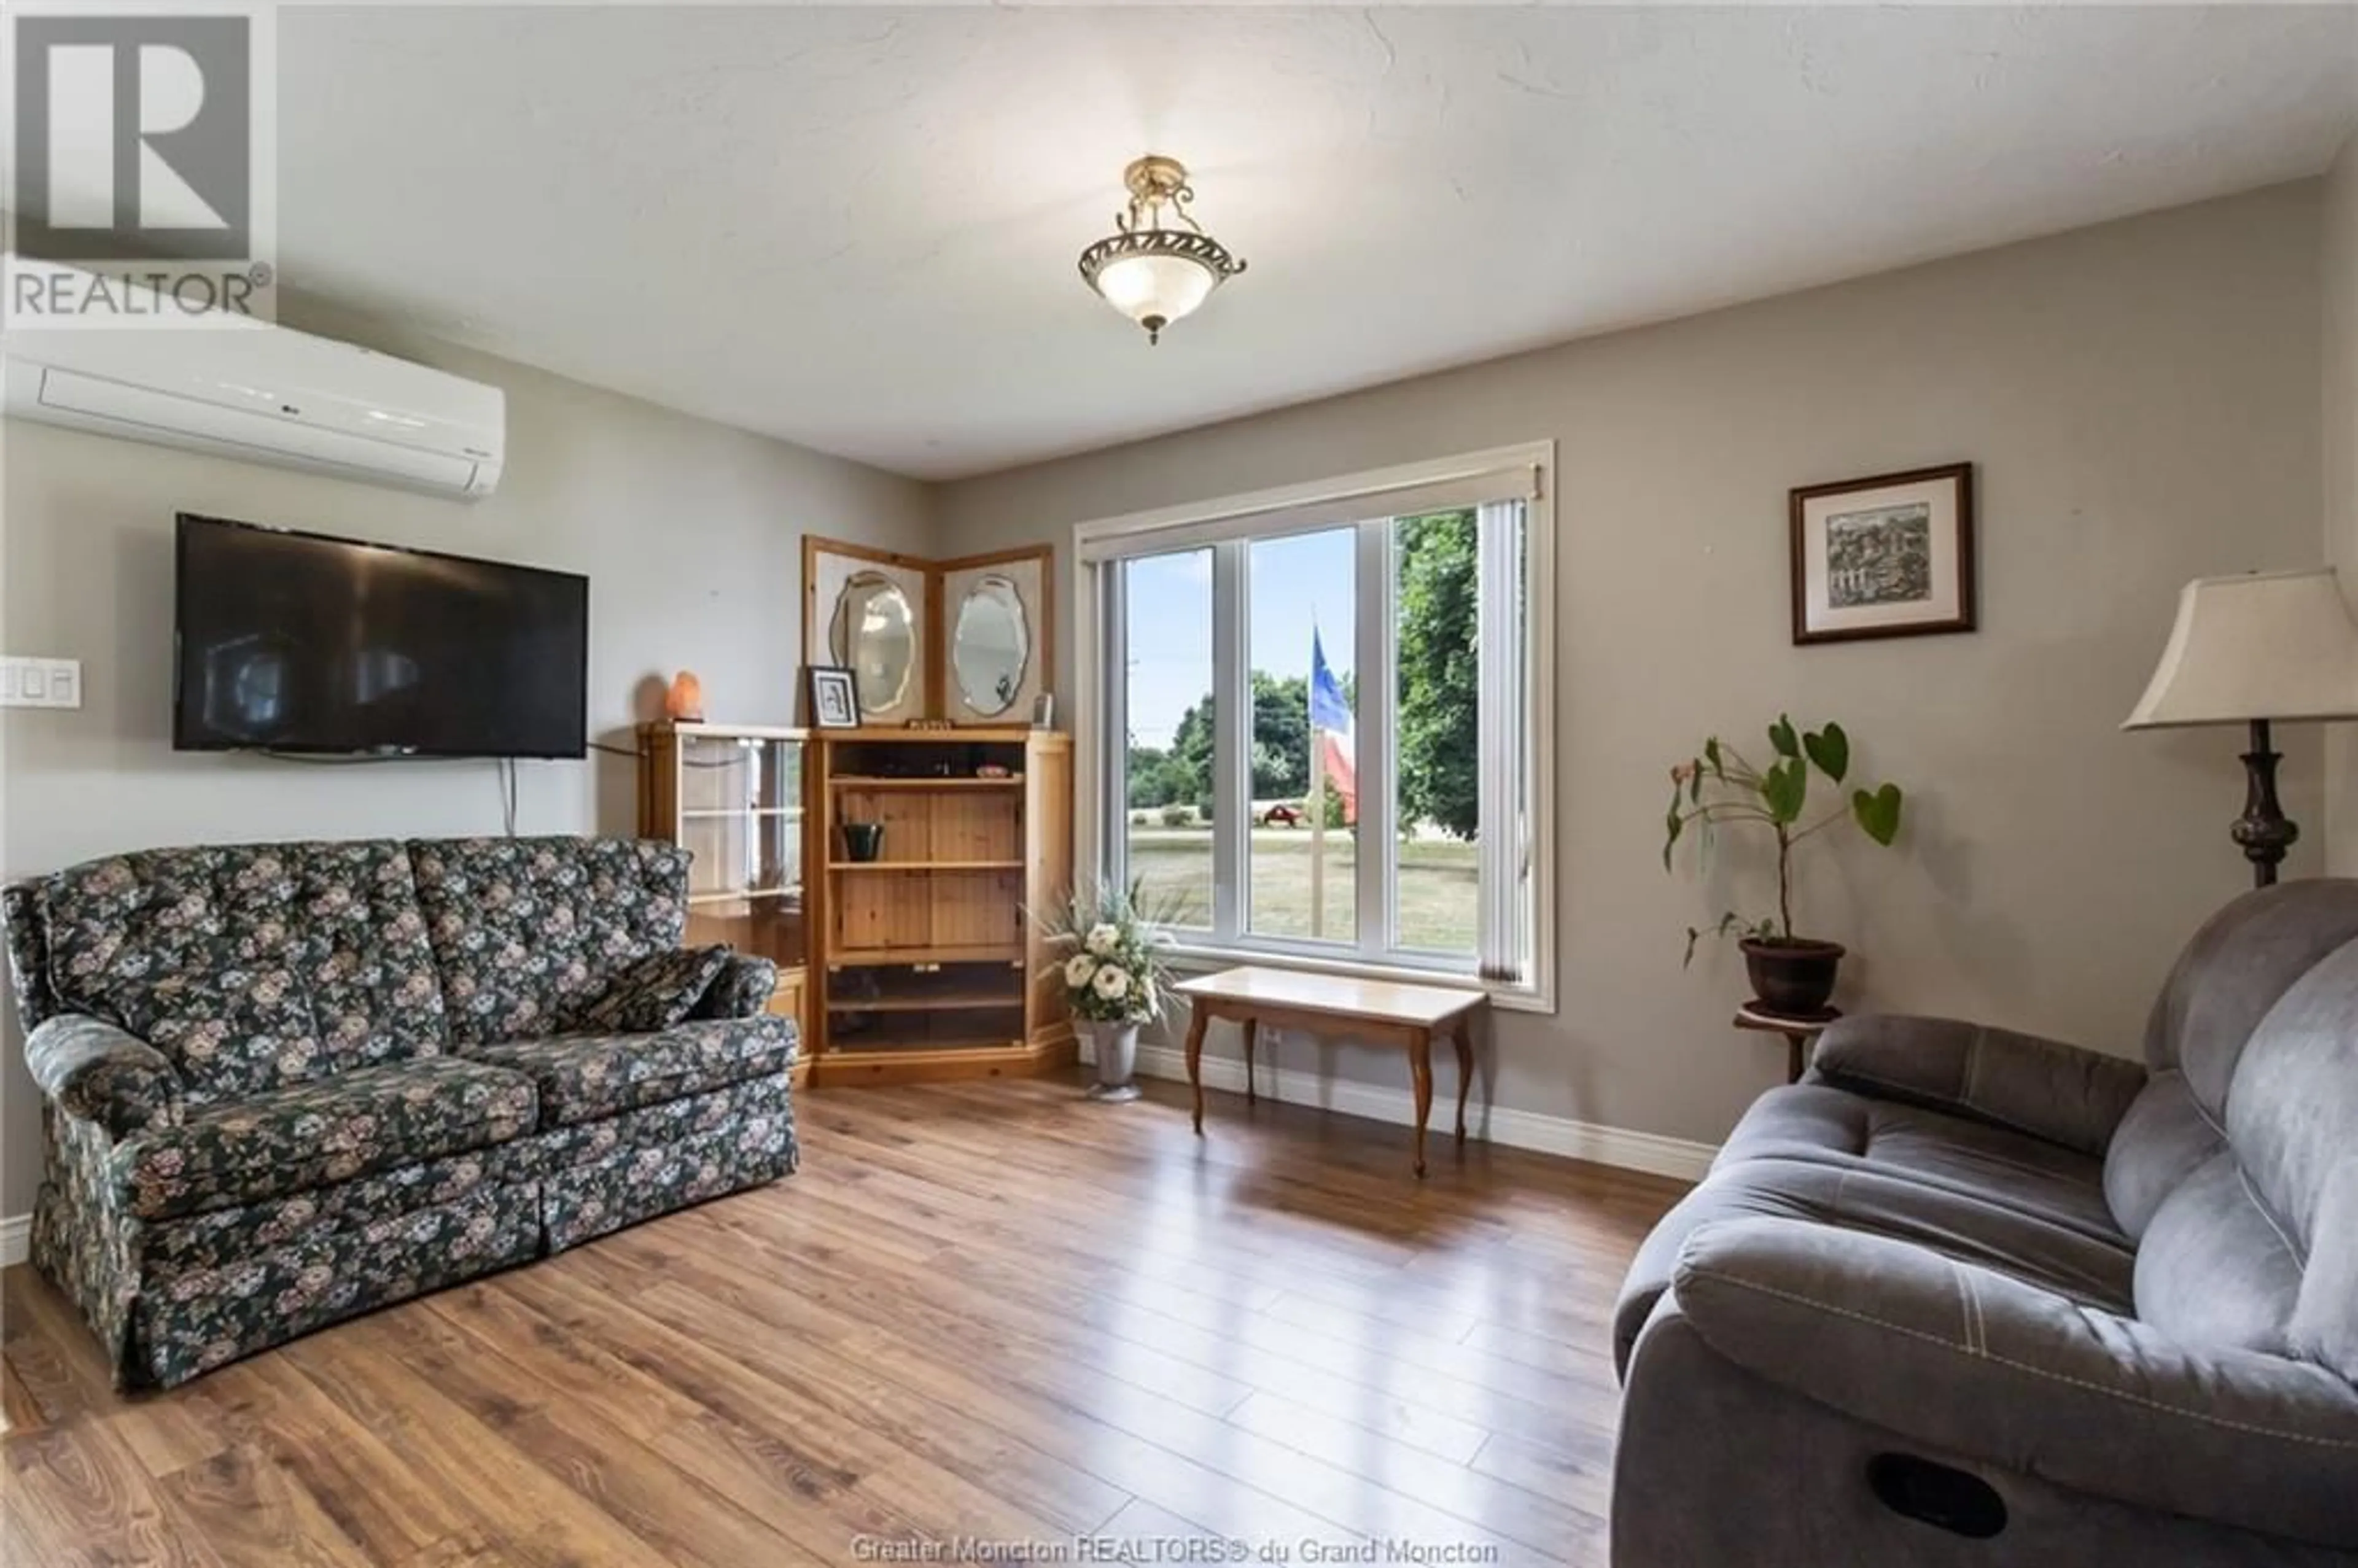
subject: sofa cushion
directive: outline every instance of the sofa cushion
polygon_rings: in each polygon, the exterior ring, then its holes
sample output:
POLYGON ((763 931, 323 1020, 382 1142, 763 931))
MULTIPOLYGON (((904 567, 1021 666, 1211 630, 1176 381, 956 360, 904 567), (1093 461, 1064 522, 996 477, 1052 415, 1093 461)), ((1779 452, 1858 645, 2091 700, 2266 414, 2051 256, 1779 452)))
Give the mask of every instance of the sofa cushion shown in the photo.
POLYGON ((1992 1268, 2093 1306, 2125 1314, 2131 1310, 2135 1258, 2124 1240, 2104 1238, 2017 1207, 1975 1196, 1961 1188, 1877 1169, 1860 1162, 1756 1156, 1731 1162, 1724 1156, 1704 1181, 1682 1198, 1648 1236, 1629 1271, 1615 1314, 1615 1354, 1624 1368, 1639 1329, 1671 1281, 1682 1245, 1701 1227, 1719 1220, 1766 1217, 1792 1218, 1916 1243, 1956 1260, 1992 1268))
POLYGON ((49 972, 49 937, 41 881, 27 880, 0 888, 0 921, 4 921, 12 989, 16 1003, 20 1027, 28 1033, 59 1011, 49 972))
POLYGON ((40 888, 52 989, 60 1006, 113 1023, 157 1048, 183 1076, 192 1104, 276 1090, 345 1070, 434 1056, 446 1044, 441 1000, 406 853, 391 840, 225 846, 144 851, 80 864, 45 879, 40 888))
POLYGON ((2200 929, 2172 968, 2149 1017, 2145 1050, 2153 1076, 2117 1130, 2108 1152, 2105 1183, 2115 1218, 2127 1235, 2141 1238, 2169 1195, 2224 1146, 2232 1083, 2261 1022, 2300 979, 2328 955, 2358 937, 2358 880, 2294 881, 2249 892, 2226 904, 2200 929))
POLYGON ((2198 1102, 2213 1118, 2223 1116, 2229 1089, 2243 1052, 2265 1017, 2289 989, 2323 957, 2358 936, 2358 879, 2295 881, 2248 892, 2228 903, 2202 925, 2174 965, 2149 1016, 2146 1043, 2148 1066, 2156 1071, 2174 1067, 2182 1070, 2198 1102))
POLYGON ((569 1168, 602 1161, 618 1150, 658 1148, 751 1123, 784 1110, 791 1123, 790 1091, 783 1076, 772 1076, 746 1080, 723 1088, 652 1104, 610 1117, 566 1125, 549 1125, 514 1145, 509 1179, 554 1179, 569 1168))
POLYGON ((332 1077, 248 1098, 192 1114, 180 1125, 156 1130, 116 1144, 109 1159, 112 1178, 123 1189, 130 1213, 144 1219, 168 1218, 291 1195, 394 1167, 504 1142, 534 1130, 537 1115, 533 1080, 493 1064, 444 1056, 338 1074, 332 1077))
POLYGON ((2288 1354, 2288 1331, 2302 1281, 2302 1264, 2282 1227, 2263 1209, 2231 1152, 2223 1151, 2172 1191, 2157 1210, 2139 1245, 2135 1280, 2136 1316, 2186 1344, 2248 1350, 2276 1356, 2288 1354))
POLYGON ((413 841, 408 847, 454 1038, 468 1046, 544 1037, 562 1032, 624 968, 650 954, 679 947, 685 931, 687 853, 675 845, 611 838, 545 838, 413 841))
POLYGON ((2224 1129, 2198 1103, 2182 1072, 2168 1069, 2154 1074, 2123 1119, 2104 1163, 2104 1188, 2112 1215, 2125 1234, 2141 1239, 2159 1207, 2182 1183, 2225 1146, 2224 1129))
MULTIPOLYGON (((2314 1366, 2181 1342, 2148 1325, 2086 1308, 2000 1274, 1945 1261, 1920 1249, 1788 1222, 1758 1221, 1712 1227, 1687 1246, 1676 1276, 1676 1302, 1687 1325, 1736 1367, 1855 1419, 1884 1437, 1886 1450, 1933 1458, 1975 1474, 2005 1502, 2016 1476, 2036 1476, 2077 1488, 2092 1507, 2104 1499, 2343 1549, 2315 1552, 2255 1535, 2245 1552, 2207 1552, 2190 1536, 2162 1554, 2068 1555, 2003 1527, 1987 1538, 1919 1527, 1919 1551, 1861 1554, 1830 1533, 1813 1556, 1778 1555, 1776 1563, 1939 1565, 2204 1565, 2351 1563, 2358 1531, 2358 1398, 2348 1384, 2314 1366)), ((1677 1401, 1700 1437, 1710 1431, 1714 1390, 1693 1385, 1649 1390, 1650 1397, 1677 1401)), ((1699 1465, 1687 1496, 1710 1498, 1712 1469, 1699 1465)), ((1719 1447, 1739 1464, 1759 1465, 1757 1448, 1719 1447)), ((1855 1472, 1833 1476, 1836 1486, 1866 1490, 1855 1472)))
POLYGON ((2358 1215, 2358 940, 2350 941, 2320 962, 2292 987, 2259 1027, 2240 1062, 2225 1109, 2228 1141, 2252 1206, 2301 1260, 2304 1273, 2288 1333, 2289 1350, 2358 1381, 2358 1231, 2351 1223, 2358 1215))
POLYGON ((644 1217, 789 1173, 796 1167, 797 1152, 788 1087, 775 1076, 542 1136, 552 1144, 575 1140, 542 1175, 544 1232, 551 1252, 568 1248, 644 1217), (622 1135, 610 1141, 600 1134, 615 1128, 622 1135))
POLYGON ((688 1016, 700 1019, 751 1017, 769 1008, 776 989, 778 964, 771 958, 732 952, 688 1016))
POLYGON ((1911 1104, 2012 1130, 2100 1158, 2126 1109, 2148 1079, 2146 1065, 2040 1036, 1953 1019, 1898 1014, 1868 1014, 1838 1020, 1823 1033, 1813 1054, 1811 1081, 1829 1081, 1877 1099, 1911 1104))
POLYGON ((784 1072, 792 1065, 795 1048, 795 1025, 784 1017, 763 1015, 751 1018, 689 1022, 655 1033, 579 1033, 479 1047, 476 1057, 527 1074, 538 1090, 543 1128, 570 1125, 784 1072))
POLYGON ((733 953, 730 946, 721 945, 690 948, 675 948, 648 955, 622 969, 610 982, 605 991, 568 1022, 573 1030, 589 1033, 640 1033, 663 1030, 680 1022, 694 1011, 733 953))
POLYGON ((49 1102, 65 1116, 91 1120, 119 1139, 148 1127, 177 1122, 186 1115, 186 1092, 178 1072, 157 1051, 114 1025, 83 1013, 60 1013, 27 1032, 22 1051, 28 1075, 49 1102))
POLYGON ((401 1164, 341 1183, 144 1225, 137 1238, 139 1260, 148 1282, 162 1284, 185 1272, 228 1269, 243 1258, 367 1227, 388 1219, 447 1205, 509 1181, 529 1181, 533 1167, 531 1133, 506 1142, 401 1164))
POLYGON ((2318 1212, 2317 1231, 2288 1335, 2291 1352, 2298 1357, 2338 1370, 2342 1376, 2358 1385, 2358 1158, 2343 1160, 2331 1178, 2318 1212))
POLYGON ((191 1270, 135 1298, 132 1353, 139 1359, 126 1370, 125 1383, 170 1388, 219 1366, 351 1316, 534 1259, 544 1251, 539 1184, 526 1182, 471 1192, 445 1204, 368 1217, 345 1228, 309 1235, 239 1257, 219 1267, 191 1270))
POLYGON ((1931 1184, 2084 1233, 2113 1247, 2125 1245, 2105 1203, 2097 1158, 1988 1123, 1897 1102, 1873 1098, 1828 1085, 1806 1083, 1768 1091, 1753 1104, 1724 1145, 1717 1163, 1728 1164, 1760 1157, 1826 1162, 1931 1184))

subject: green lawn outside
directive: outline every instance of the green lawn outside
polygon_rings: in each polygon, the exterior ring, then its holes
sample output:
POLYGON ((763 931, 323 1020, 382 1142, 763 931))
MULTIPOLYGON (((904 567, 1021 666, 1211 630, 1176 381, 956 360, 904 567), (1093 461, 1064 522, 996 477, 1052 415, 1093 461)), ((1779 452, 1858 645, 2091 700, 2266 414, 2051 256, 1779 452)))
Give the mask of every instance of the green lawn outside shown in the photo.
MULTIPOLYGON (((1471 954, 1476 938, 1478 877, 1476 845, 1440 839, 1412 839, 1400 844, 1398 887, 1401 942, 1406 946, 1471 954)), ((1248 929, 1263 935, 1309 936, 1312 833, 1304 828, 1255 828, 1251 834, 1248 929)), ((1209 925, 1212 875, 1212 834, 1208 827, 1183 828, 1131 826, 1127 828, 1129 874, 1143 881, 1148 901, 1175 894, 1183 908, 1183 924, 1209 925)), ((1355 934, 1356 844, 1350 833, 1331 830, 1325 837, 1324 901, 1325 938, 1347 941, 1355 934)))

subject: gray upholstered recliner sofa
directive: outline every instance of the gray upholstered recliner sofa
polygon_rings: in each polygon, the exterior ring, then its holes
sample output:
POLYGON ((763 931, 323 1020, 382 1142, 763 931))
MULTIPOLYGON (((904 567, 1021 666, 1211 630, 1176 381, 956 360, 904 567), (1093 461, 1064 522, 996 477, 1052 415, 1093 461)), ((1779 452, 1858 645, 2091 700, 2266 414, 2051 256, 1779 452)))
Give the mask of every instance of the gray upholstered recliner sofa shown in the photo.
POLYGON ((2313 881, 2246 894, 2206 924, 2178 963, 2150 1016, 2144 1065, 1995 1029, 1934 1020, 1859 1017, 1827 1032, 1809 1079, 1757 1101, 1701 1183, 1641 1248, 1617 1310, 1616 1347, 1626 1386, 1611 1519, 1616 1568, 1774 1568, 2358 1563, 2358 881, 2313 881))
POLYGON ((121 1387, 167 1386, 348 1316, 578 1244, 636 1220, 777 1178, 796 1163, 788 1075, 797 1044, 793 1021, 765 1014, 775 966, 716 949, 683 951, 688 854, 672 845, 617 839, 552 838, 243 845, 144 851, 93 860, 5 890, 8 952, 30 1074, 44 1095, 45 1170, 32 1226, 32 1261, 75 1303, 103 1344, 121 1387))

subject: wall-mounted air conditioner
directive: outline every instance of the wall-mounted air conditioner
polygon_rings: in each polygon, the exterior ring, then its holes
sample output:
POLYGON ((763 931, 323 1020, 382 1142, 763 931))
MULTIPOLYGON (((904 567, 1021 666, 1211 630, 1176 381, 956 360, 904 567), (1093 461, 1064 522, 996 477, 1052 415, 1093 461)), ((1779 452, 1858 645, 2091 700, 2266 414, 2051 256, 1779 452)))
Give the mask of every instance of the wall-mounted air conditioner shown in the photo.
POLYGON ((496 488, 504 455, 504 398, 502 390, 369 350, 265 323, 28 330, 0 334, 7 415, 115 437, 471 499, 496 488))

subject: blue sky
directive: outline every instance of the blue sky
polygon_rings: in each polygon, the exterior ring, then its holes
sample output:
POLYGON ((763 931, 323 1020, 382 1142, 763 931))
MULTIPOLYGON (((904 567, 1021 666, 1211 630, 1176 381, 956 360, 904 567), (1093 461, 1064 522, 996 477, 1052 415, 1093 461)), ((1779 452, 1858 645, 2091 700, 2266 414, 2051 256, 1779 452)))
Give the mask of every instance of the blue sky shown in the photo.
MULTIPOLYGON (((1201 550, 1134 560, 1128 565, 1129 720, 1134 744, 1166 749, 1183 714, 1211 688, 1211 555, 1201 550)), ((1342 528, 1254 543, 1249 551, 1250 657, 1253 667, 1281 677, 1308 677, 1312 627, 1314 619, 1329 665, 1339 681, 1349 676, 1355 646, 1355 542, 1351 529, 1342 528)))

